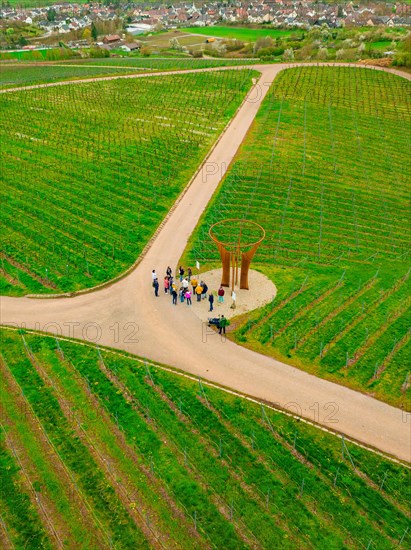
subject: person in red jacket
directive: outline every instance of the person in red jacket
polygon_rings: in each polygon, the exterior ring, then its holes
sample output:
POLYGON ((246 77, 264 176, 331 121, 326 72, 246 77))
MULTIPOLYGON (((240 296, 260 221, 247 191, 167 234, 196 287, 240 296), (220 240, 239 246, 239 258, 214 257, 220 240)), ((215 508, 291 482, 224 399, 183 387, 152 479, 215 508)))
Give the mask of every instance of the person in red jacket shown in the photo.
POLYGON ((167 295, 169 288, 169 278, 167 275, 164 279, 164 291, 167 295))
POLYGON ((224 297, 225 293, 224 289, 221 284, 220 287, 218 291, 218 301, 219 303, 223 303, 224 301, 224 297))

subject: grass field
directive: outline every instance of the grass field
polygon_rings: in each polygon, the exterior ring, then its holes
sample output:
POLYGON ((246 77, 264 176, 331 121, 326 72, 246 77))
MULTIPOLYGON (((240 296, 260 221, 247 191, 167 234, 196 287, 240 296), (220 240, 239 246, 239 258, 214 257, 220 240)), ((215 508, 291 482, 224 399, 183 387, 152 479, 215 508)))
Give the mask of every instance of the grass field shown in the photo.
POLYGON ((213 26, 211 27, 196 27, 190 29, 193 34, 198 34, 207 37, 214 37, 240 40, 244 42, 254 42, 259 38, 264 38, 268 36, 273 39, 287 37, 293 34, 301 34, 301 31, 297 30, 271 29, 273 28, 245 28, 237 27, 213 26))
POLYGON ((410 269, 409 244, 410 138, 410 83, 399 77, 375 71, 352 68, 307 67, 288 70, 277 77, 235 162, 198 226, 183 261, 190 265, 197 259, 206 267, 218 259, 217 250, 208 236, 208 227, 217 220, 239 217, 258 221, 267 230, 267 236, 256 255, 254 265, 273 279, 278 288, 277 297, 271 304, 239 320, 237 327, 232 336, 242 344, 323 376, 365 391, 394 404, 410 409, 410 269))
POLYGON ((1 293, 18 295, 30 292, 70 291, 95 285, 121 273, 133 263, 214 141, 233 114, 251 85, 252 71, 235 70, 221 72, 78 84, 2 94, 0 98, 2 113, 0 124, 3 157, 2 216, 2 262, 1 293))
POLYGON ((137 39, 141 41, 144 45, 148 47, 152 53, 168 50, 170 49, 170 40, 177 39, 181 46, 191 49, 199 49, 199 47, 204 45, 205 39, 202 35, 198 36, 191 33, 189 29, 178 30, 174 29, 165 31, 155 32, 137 35, 137 39))
MULTIPOLYGON (((23 51, 24 50, 12 51, 4 51, 0 52, 0 59, 4 60, 9 59, 19 61, 35 61, 33 60, 40 61, 46 59, 46 55, 49 50, 45 48, 44 49, 40 49, 33 51, 29 50, 23 51)), ((0 68, 3 70, 3 67, 0 68)))
POLYGON ((384 41, 380 41, 374 42, 369 44, 370 49, 373 50, 389 51, 392 50, 392 42, 386 40, 384 41))
POLYGON ((251 61, 243 62, 239 60, 187 59, 157 59, 131 58, 119 58, 76 60, 66 62, 37 65, 30 63, 17 65, 8 63, 0 64, 0 89, 69 80, 78 80, 96 77, 102 77, 106 76, 171 70, 196 69, 223 66, 231 66, 251 64, 251 61))
POLYGON ((255 403, 138 360, 105 350, 39 335, 1 329, 0 444, 0 542, 3 548, 158 548, 310 548, 405 548, 409 542, 410 470, 348 442, 342 445, 341 438, 255 403))

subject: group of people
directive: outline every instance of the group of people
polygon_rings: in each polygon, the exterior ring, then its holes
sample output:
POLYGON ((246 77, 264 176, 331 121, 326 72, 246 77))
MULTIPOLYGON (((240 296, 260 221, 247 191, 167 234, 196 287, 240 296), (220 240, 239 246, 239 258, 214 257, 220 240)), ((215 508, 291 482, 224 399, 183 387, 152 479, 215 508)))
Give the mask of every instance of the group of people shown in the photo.
MULTIPOLYGON (((195 295, 197 303, 208 298, 209 306, 209 312, 212 312, 214 308, 214 302, 215 296, 212 290, 211 292, 204 280, 198 281, 197 277, 193 275, 191 268, 187 268, 187 276, 185 276, 185 271, 182 266, 178 267, 180 287, 173 276, 171 267, 168 266, 165 274, 163 283, 164 287, 164 293, 171 295, 173 304, 177 305, 179 297, 181 303, 186 302, 187 305, 192 305, 192 299, 195 295), (190 289, 190 284, 192 289, 190 289)), ((152 269, 152 285, 154 289, 154 295, 159 298, 159 288, 160 284, 155 269, 152 269)), ((218 302, 223 304, 225 293, 224 289, 221 285, 217 292, 218 302)))

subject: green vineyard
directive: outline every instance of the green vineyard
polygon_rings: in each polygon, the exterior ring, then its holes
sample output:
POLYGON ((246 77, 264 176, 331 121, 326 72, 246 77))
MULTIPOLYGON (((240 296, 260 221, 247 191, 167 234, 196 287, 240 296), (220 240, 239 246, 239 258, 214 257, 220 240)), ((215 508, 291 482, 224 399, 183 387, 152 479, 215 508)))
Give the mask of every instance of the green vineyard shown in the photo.
POLYGON ((132 74, 138 72, 131 68, 128 70, 123 68, 88 65, 81 66, 64 64, 42 65, 10 65, 2 64, 0 72, 0 89, 4 89, 46 83, 68 80, 79 80, 83 78, 91 78, 125 74, 132 74))
POLYGON ((207 59, 181 59, 177 58, 165 59, 155 59, 131 58, 117 58, 77 60, 55 63, 39 64, 29 63, 12 64, 4 63, 0 65, 0 89, 2 89, 68 80, 77 80, 100 77, 162 71, 197 69, 225 66, 248 65, 252 61, 207 59))
POLYGON ((2 144, 2 254, 0 286, 2 294, 20 295, 31 293, 69 292, 94 286, 120 274, 132 265, 216 139, 241 103, 256 73, 250 70, 232 70, 210 73, 174 75, 137 79, 85 83, 4 93, 0 97, 2 116, 0 122, 0 137, 2 144))
POLYGON ((410 470, 338 437, 259 404, 141 360, 104 349, 27 332, 2 329, 0 368, 2 381, 0 388, 0 544, 2 548, 194 548, 319 548, 405 548, 409 543, 410 470))
POLYGON ((409 216, 411 120, 410 83, 400 77, 374 70, 340 67, 297 67, 280 73, 263 103, 255 122, 234 163, 192 237, 184 258, 189 264, 198 259, 205 265, 217 265, 218 253, 207 233, 210 225, 220 220, 239 217, 256 221, 266 229, 268 235, 255 256, 254 266, 269 276, 279 288, 276 299, 266 307, 238 320, 233 337, 242 344, 320 375, 368 392, 391 403, 410 409, 410 295, 409 216))

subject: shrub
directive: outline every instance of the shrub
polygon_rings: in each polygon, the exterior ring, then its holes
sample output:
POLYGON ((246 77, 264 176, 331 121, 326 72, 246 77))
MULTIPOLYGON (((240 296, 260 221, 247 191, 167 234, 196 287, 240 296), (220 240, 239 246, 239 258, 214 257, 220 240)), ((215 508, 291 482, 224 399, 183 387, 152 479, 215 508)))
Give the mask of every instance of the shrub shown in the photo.
POLYGON ((220 57, 220 54, 218 50, 210 45, 207 45, 204 50, 204 53, 209 56, 214 57, 220 57))
POLYGON ((288 49, 286 49, 283 55, 283 59, 287 61, 290 61, 294 60, 294 51, 290 48, 288 49))
POLYGON ((53 61, 68 59, 74 56, 72 50, 68 48, 60 47, 58 48, 54 48, 46 51, 46 60, 53 61))
POLYGON ((355 47, 355 42, 351 39, 348 39, 344 40, 343 44, 342 44, 344 48, 348 48, 347 49, 355 47))
POLYGON ((301 49, 297 51, 297 55, 298 59, 303 60, 308 60, 312 58, 314 53, 314 49, 313 44, 305 44, 301 49))
POLYGON ((183 51, 183 48, 176 37, 174 37, 170 39, 169 42, 171 49, 178 51, 183 51))
POLYGON ((225 44, 221 43, 217 45, 216 50, 217 51, 219 56, 224 56, 227 51, 225 44))
POLYGON ((398 51, 395 55, 393 61, 393 65, 407 67, 411 67, 411 33, 408 33, 404 40, 401 41, 398 45, 398 51))
POLYGON ((91 48, 89 52, 90 58, 105 58, 110 57, 110 53, 108 50, 96 47, 97 48, 91 48))
POLYGON ((344 49, 340 49, 336 51, 336 59, 338 60, 345 59, 346 53, 344 49))
POLYGON ((394 57, 392 64, 395 66, 411 67, 411 52, 401 51, 403 52, 397 52, 394 57))
POLYGON ((284 48, 282 47, 273 47, 269 48, 264 48, 260 49, 257 55, 261 58, 264 57, 281 56, 284 52, 284 48))
POLYGON ((141 48, 140 52, 143 57, 149 57, 151 54, 151 49, 148 47, 145 47, 141 48))
POLYGON ((328 57, 328 49, 326 48, 320 48, 318 51, 317 55, 317 59, 322 60, 326 60, 328 57))
POLYGON ((247 45, 246 43, 243 49, 242 53, 247 54, 254 54, 254 45, 252 43, 248 43, 247 45))
POLYGON ((223 43, 227 51, 228 52, 237 51, 243 49, 245 43, 239 40, 233 39, 231 40, 225 40, 223 43))
POLYGON ((274 43, 271 37, 267 36, 267 37, 257 39, 254 46, 254 53, 258 53, 259 50, 265 48, 270 48, 274 46, 274 43))

